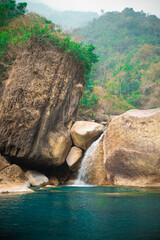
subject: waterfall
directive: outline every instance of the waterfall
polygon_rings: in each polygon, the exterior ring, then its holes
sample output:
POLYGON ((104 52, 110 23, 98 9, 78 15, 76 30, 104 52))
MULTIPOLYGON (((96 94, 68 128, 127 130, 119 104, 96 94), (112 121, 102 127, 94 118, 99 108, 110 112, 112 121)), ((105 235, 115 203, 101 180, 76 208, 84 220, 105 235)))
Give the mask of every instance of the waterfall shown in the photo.
POLYGON ((91 145, 87 150, 85 154, 83 159, 82 160, 81 166, 79 170, 77 179, 75 180, 74 185, 78 186, 81 185, 81 186, 83 185, 87 185, 89 184, 88 181, 87 175, 88 171, 91 167, 93 163, 92 158, 92 157, 94 154, 101 139, 102 139, 103 133, 96 141, 91 144, 91 145))

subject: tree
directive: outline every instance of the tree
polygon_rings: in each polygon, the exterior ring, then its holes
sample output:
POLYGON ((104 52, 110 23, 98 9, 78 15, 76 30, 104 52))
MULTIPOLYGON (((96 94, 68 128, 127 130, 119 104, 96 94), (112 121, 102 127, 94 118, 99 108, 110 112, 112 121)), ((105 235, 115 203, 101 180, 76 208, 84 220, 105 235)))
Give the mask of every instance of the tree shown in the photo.
POLYGON ((4 26, 9 22, 15 17, 17 17, 21 15, 24 15, 26 11, 27 4, 26 2, 18 3, 17 5, 15 0, 0 0, 0 27, 4 26))
POLYGON ((103 15, 104 13, 104 9, 101 9, 101 11, 100 11, 103 15))

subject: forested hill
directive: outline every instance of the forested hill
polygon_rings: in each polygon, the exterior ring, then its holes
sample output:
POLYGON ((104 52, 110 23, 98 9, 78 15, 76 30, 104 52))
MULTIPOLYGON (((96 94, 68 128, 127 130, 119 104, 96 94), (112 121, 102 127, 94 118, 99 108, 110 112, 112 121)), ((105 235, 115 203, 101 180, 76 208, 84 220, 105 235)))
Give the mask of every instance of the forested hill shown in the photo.
MULTIPOLYGON (((27 4, 27 8, 28 12, 34 12, 44 17, 45 17, 53 22, 62 26, 67 29, 75 28, 84 26, 90 21, 98 17, 98 13, 94 12, 90 12, 72 11, 60 11, 54 10, 45 4, 32 0, 26 0, 27 4)), ((22 2, 25 0, 19 0, 16 2, 22 2)))
POLYGON ((132 9, 127 8, 120 12, 111 12, 105 13, 97 19, 95 19, 85 27, 80 29, 75 33, 75 37, 86 43, 92 43, 96 48, 96 52, 99 56, 99 62, 95 70, 90 77, 81 106, 83 111, 87 110, 101 111, 101 112, 105 111, 106 107, 108 112, 114 112, 119 113, 131 108, 152 108, 160 106, 160 19, 153 15, 148 15, 143 12, 136 12, 132 9))

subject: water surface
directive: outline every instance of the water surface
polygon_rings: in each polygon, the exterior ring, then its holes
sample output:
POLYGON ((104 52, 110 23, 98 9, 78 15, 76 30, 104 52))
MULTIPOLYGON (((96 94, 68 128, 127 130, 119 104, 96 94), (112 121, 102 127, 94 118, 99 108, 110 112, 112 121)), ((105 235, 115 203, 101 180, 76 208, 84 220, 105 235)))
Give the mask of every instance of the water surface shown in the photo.
POLYGON ((107 187, 64 187, 50 188, 34 188, 35 193, 27 194, 0 194, 0 239, 11 239, 18 240, 18 239, 29 240, 35 239, 51 240, 89 240, 93 239, 106 240, 112 240, 116 239, 120 240, 139 239, 151 240, 156 239, 160 239, 160 190, 156 189, 127 188, 107 187))

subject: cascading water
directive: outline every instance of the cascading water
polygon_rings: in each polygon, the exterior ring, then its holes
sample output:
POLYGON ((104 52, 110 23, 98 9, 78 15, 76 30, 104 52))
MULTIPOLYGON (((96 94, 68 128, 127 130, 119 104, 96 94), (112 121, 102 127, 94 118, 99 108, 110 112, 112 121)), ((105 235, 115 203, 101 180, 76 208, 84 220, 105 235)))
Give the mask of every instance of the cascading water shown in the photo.
POLYGON ((78 173, 78 176, 74 183, 75 186, 84 185, 89 185, 87 175, 88 171, 91 167, 93 163, 93 161, 91 161, 92 157, 94 154, 99 143, 102 138, 103 134, 94 142, 93 142, 86 152, 84 158, 82 160, 81 166, 78 173))

